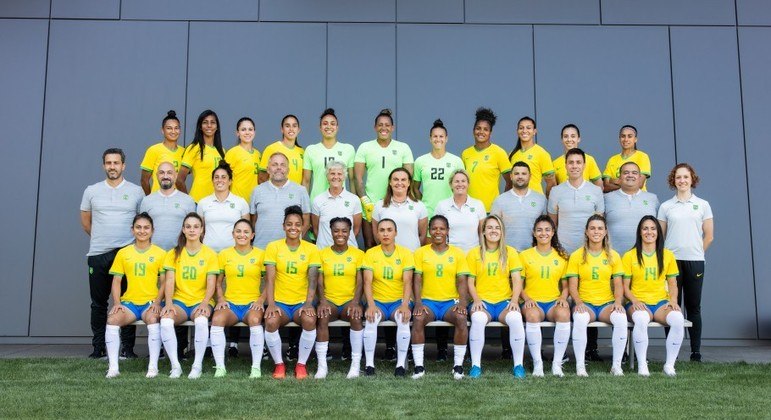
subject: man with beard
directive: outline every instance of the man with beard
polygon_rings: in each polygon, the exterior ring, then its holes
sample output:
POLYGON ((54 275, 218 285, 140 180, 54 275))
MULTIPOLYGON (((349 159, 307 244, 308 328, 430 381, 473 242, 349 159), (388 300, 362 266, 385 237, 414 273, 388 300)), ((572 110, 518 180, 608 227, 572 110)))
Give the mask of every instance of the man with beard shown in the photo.
POLYGON ((167 251, 175 247, 185 215, 195 211, 196 206, 194 200, 187 194, 177 190, 175 184, 177 176, 177 172, 172 162, 163 162, 158 166, 156 177, 160 190, 143 198, 140 207, 140 212, 146 212, 153 218, 154 226, 154 234, 152 238, 152 243, 167 251))
POLYGON ((501 194, 492 203, 490 214, 496 215, 503 220, 506 233, 506 243, 521 252, 531 247, 533 238, 532 233, 534 223, 538 216, 546 214, 547 198, 542 194, 527 187, 530 181, 530 169, 527 163, 519 161, 514 164, 510 173, 513 185, 512 189, 501 194))

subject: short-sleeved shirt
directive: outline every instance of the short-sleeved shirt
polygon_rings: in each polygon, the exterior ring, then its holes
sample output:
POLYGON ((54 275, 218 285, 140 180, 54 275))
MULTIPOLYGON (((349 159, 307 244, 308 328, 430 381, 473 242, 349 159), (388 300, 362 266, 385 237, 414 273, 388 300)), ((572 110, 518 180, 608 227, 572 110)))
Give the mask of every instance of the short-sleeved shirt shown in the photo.
POLYGON ((235 223, 245 215, 250 213, 249 206, 244 199, 236 195, 231 192, 223 201, 219 201, 214 193, 200 200, 197 207, 197 213, 204 219, 205 225, 205 233, 203 243, 211 248, 216 252, 235 245, 232 234, 235 223))
POLYGON ((170 150, 162 142, 150 146, 146 151, 140 166, 142 170, 150 173, 151 177, 151 192, 157 192, 161 187, 155 178, 159 165, 164 162, 168 162, 173 164, 175 170, 178 171, 182 161, 185 149, 181 146, 177 145, 175 150, 170 150))
POLYGON ((603 214, 605 209, 602 188, 583 180, 581 187, 575 188, 567 181, 552 188, 548 201, 548 213, 558 215, 558 227, 557 232, 561 243, 569 254, 582 246, 584 242, 584 235, 587 219, 594 214, 603 214))
POLYGON ((461 248, 465 253, 474 247, 479 245, 479 224, 486 216, 484 204, 480 201, 469 196, 464 204, 459 207, 455 204, 453 196, 439 202, 436 207, 435 214, 445 216, 448 220, 450 229, 449 234, 449 244, 461 248))
POLYGON ((406 248, 397 244, 394 250, 391 254, 386 254, 383 250, 381 245, 376 246, 366 251, 362 265, 363 269, 373 273, 372 287, 373 297, 375 301, 382 302, 393 302, 403 298, 404 281, 403 277, 405 272, 414 270, 414 259, 413 252, 406 248))
POLYGON ((423 203, 419 201, 415 202, 408 198, 402 203, 397 203, 392 199, 389 207, 384 207, 383 200, 379 200, 376 204, 373 213, 373 220, 378 221, 388 218, 391 219, 396 223, 397 229, 396 243, 414 251, 421 246, 419 234, 419 221, 427 218, 427 211, 423 203))
POLYGON ((231 167, 233 173, 233 177, 231 187, 231 192, 246 200, 250 198, 252 190, 257 186, 258 182, 259 164, 261 156, 260 152, 255 147, 251 152, 237 144, 225 153, 225 159, 231 167))
POLYGON ((566 272, 568 261, 561 257, 557 251, 552 249, 548 253, 544 255, 539 252, 536 247, 531 247, 521 252, 519 255, 523 268, 521 275, 524 281, 524 290, 527 295, 536 302, 550 302, 559 298, 561 294, 561 282, 566 279, 566 272))
POLYGON ((159 275, 166 271, 163 267, 166 251, 155 245, 151 245, 147 250, 138 250, 135 245, 131 244, 119 250, 109 271, 112 276, 126 276, 127 289, 121 297, 121 302, 127 302, 142 305, 154 300, 158 295, 159 275))
MULTIPOLYGON (((585 154, 585 164, 583 174, 583 179, 592 182, 602 179, 602 173, 600 170, 595 158, 588 154, 585 154)), ((566 159, 564 154, 553 160, 553 165, 555 172, 556 183, 560 184, 568 180, 568 175, 566 165, 566 159)))
POLYGON ((85 189, 80 206, 81 211, 91 212, 91 229, 88 256, 100 255, 125 246, 134 241, 131 229, 133 219, 137 213, 144 195, 143 190, 138 186, 124 179, 120 184, 113 188, 105 180, 91 185, 85 189))
MULTIPOLYGON (((319 217, 319 221, 318 234, 316 244, 319 249, 326 248, 334 243, 329 223, 333 218, 342 217, 348 218, 351 222, 353 227, 353 217, 357 214, 361 214, 362 211, 359 198, 354 194, 348 191, 344 190, 335 197, 327 190, 312 200, 311 213, 319 217)), ((348 242, 349 246, 358 247, 353 228, 351 228, 348 242)))
POLYGON ((663 271, 659 272, 657 259, 657 255, 655 251, 650 255, 643 253, 642 266, 638 260, 637 249, 632 249, 624 254, 622 260, 624 268, 624 279, 631 279, 630 285, 632 294, 639 300, 644 303, 650 305, 654 305, 662 301, 670 299, 667 279, 677 277, 679 274, 678 266, 673 253, 664 247, 663 252, 663 271))
POLYGON ((275 266, 276 272, 274 287, 274 301, 289 305, 293 305, 305 302, 307 297, 309 281, 308 270, 312 267, 320 267, 321 263, 319 251, 312 243, 301 240, 299 246, 293 249, 288 246, 285 239, 280 239, 269 243, 265 251, 264 262, 265 266, 271 265, 275 266))
POLYGON ((429 245, 425 245, 417 250, 414 255, 415 273, 420 274, 422 278, 422 288, 421 299, 444 301, 459 298, 456 280, 457 276, 469 275, 469 271, 464 252, 459 248, 451 245, 442 253, 437 252, 429 245))
POLYGON ((499 216, 502 220, 504 224, 506 232, 506 243, 514 247, 518 250, 524 250, 532 246, 532 233, 535 220, 541 215, 546 214, 547 200, 544 195, 530 189, 527 192, 524 196, 520 196, 512 189, 502 194, 496 198, 491 207, 490 213, 499 216))
POLYGON ((356 277, 362 267, 365 252, 353 246, 348 246, 345 252, 339 253, 335 251, 330 247, 326 247, 320 251, 320 257, 322 262, 321 269, 324 280, 324 290, 326 299, 334 305, 342 305, 354 298, 356 285, 356 277))
MULTIPOLYGON (((308 146, 305 153, 303 163, 303 169, 308 170, 312 172, 310 196, 311 201, 321 194, 328 190, 329 184, 326 175, 326 166, 329 162, 336 161, 342 162, 349 169, 354 167, 355 148, 352 145, 344 143, 336 142, 331 148, 327 148, 322 143, 318 143, 308 146)), ((348 179, 347 172, 344 177, 344 181, 348 179)))
POLYGON ((154 233, 151 241, 166 251, 176 246, 177 240, 181 230, 184 219, 187 214, 196 210, 196 204, 190 196, 180 191, 174 189, 170 195, 165 195, 160 191, 151 194, 143 198, 141 202, 139 212, 146 212, 153 218, 154 233))
POLYGON ((656 216, 659 204, 659 200, 655 194, 641 190, 631 196, 618 189, 604 195, 605 211, 609 237, 613 248, 624 253, 634 246, 637 227, 642 217, 648 215, 656 216))
POLYGON ((623 276, 624 270, 621 258, 616 251, 611 250, 612 260, 608 258, 606 251, 601 251, 597 256, 589 252, 586 256, 586 263, 583 262, 585 248, 582 247, 570 254, 566 277, 577 277, 579 281, 578 293, 582 301, 595 305, 603 305, 615 300, 612 281, 615 276, 623 276))
POLYGON ((474 146, 469 147, 463 151, 461 157, 470 178, 468 194, 478 199, 484 203, 486 212, 489 210, 493 201, 499 194, 500 176, 511 171, 511 166, 509 162, 507 153, 499 146, 495 144, 491 144, 486 149, 479 150, 474 146))
POLYGON ((438 202, 451 197, 453 195, 449 182, 454 171, 460 169, 464 169, 463 161, 457 156, 447 152, 442 158, 437 159, 429 153, 416 158, 414 165, 414 181, 421 182, 422 190, 422 201, 426 206, 429 216, 433 216, 438 202))
POLYGON ((382 147, 377 140, 373 140, 362 143, 359 147, 355 155, 355 163, 364 163, 366 168, 366 183, 365 188, 367 197, 374 202, 381 199, 385 196, 388 184, 388 178, 391 171, 396 168, 402 167, 406 164, 413 164, 414 160, 412 152, 408 144, 392 139, 387 147, 382 147))
POLYGON ((189 194, 197 203, 204 197, 214 193, 214 188, 212 180, 212 174, 223 157, 214 146, 205 145, 203 159, 201 159, 200 149, 197 143, 192 143, 186 147, 181 165, 190 169, 193 179, 189 194))
POLYGON ((475 279, 475 287, 478 297, 486 302, 495 303, 512 299, 512 294, 511 273, 522 270, 522 265, 517 251, 512 246, 506 246, 507 254, 506 267, 500 267, 500 253, 499 249, 492 251, 487 251, 483 259, 480 252, 480 247, 473 248, 467 255, 467 260, 469 271, 469 277, 475 279))
POLYGON ((518 161, 522 161, 528 164, 531 176, 529 183, 529 188, 540 193, 544 192, 542 185, 542 179, 554 173, 554 169, 550 154, 544 148, 537 144, 535 144, 528 149, 521 149, 514 154, 510 160, 511 165, 518 161))
POLYGON ((288 159, 288 179, 297 184, 302 184, 302 178, 304 151, 302 147, 296 145, 290 148, 286 146, 280 141, 276 141, 265 148, 262 155, 260 163, 260 170, 267 172, 270 156, 276 153, 283 153, 288 159))
POLYGON ((703 236, 703 222, 714 217, 709 202, 692 194, 688 200, 684 201, 677 200, 677 195, 660 205, 657 218, 667 223, 665 247, 673 252, 677 260, 692 261, 704 261, 703 236))
POLYGON ((284 237, 283 224, 284 212, 287 207, 294 205, 300 206, 303 213, 310 213, 310 204, 307 192, 303 187, 291 181, 287 181, 282 187, 276 187, 270 180, 260 184, 253 190, 249 206, 251 214, 256 215, 254 247, 265 249, 269 243, 284 237))
POLYGON ((206 294, 208 275, 218 275, 220 271, 217 254, 210 248, 203 244, 201 249, 194 254, 190 254, 186 248, 182 249, 179 258, 176 257, 174 248, 167 252, 164 262, 164 270, 174 272, 175 284, 175 290, 172 299, 177 300, 188 306, 192 306, 201 304, 206 294))
POLYGON ((218 260, 221 274, 224 274, 224 278, 226 287, 224 296, 227 301, 237 305, 246 305, 258 300, 261 295, 260 289, 262 276, 265 271, 263 261, 264 251, 258 248, 252 247, 250 251, 244 254, 240 253, 234 246, 223 250, 218 255, 218 260))
MULTIPOLYGON (((639 150, 637 150, 631 155, 625 158, 621 154, 617 154, 609 158, 604 171, 603 172, 603 179, 615 179, 620 177, 620 169, 622 165, 628 162, 634 162, 639 166, 641 174, 645 175, 648 179, 652 176, 650 158, 647 154, 639 150)), ((641 188, 645 191, 647 182, 641 188)))

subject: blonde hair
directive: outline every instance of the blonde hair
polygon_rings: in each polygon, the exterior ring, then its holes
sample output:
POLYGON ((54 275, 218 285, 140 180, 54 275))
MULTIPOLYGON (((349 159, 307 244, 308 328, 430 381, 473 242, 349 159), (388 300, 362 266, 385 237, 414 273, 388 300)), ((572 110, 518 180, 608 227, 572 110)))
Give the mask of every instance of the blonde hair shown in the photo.
POLYGON ((489 220, 496 220, 501 228, 501 238, 498 245, 499 255, 499 264, 502 270, 507 267, 507 247, 505 241, 505 227, 501 219, 496 215, 488 215, 483 221, 483 229, 479 236, 480 246, 480 256, 482 261, 484 262, 488 251, 484 234, 485 228, 489 220))
POLYGON ((594 214, 588 218, 585 228, 585 234, 584 232, 585 239, 583 248, 584 250, 582 263, 585 264, 587 263, 587 255, 589 252, 588 242, 588 237, 586 234, 586 230, 588 230, 589 224, 593 221, 601 221, 605 227, 606 233, 603 239, 602 244, 603 251, 605 252, 609 265, 613 265, 613 259, 612 250, 609 237, 607 233, 607 224, 606 220, 604 216, 598 214, 594 214))

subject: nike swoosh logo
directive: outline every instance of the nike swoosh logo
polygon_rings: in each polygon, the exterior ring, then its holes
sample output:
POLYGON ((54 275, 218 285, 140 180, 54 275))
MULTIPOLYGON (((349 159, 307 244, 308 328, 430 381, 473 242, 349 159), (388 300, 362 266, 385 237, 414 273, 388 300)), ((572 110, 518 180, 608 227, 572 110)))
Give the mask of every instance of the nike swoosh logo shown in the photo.
POLYGON ((705 273, 700 273, 696 274, 697 279, 698 278, 702 278, 704 274, 705 273))

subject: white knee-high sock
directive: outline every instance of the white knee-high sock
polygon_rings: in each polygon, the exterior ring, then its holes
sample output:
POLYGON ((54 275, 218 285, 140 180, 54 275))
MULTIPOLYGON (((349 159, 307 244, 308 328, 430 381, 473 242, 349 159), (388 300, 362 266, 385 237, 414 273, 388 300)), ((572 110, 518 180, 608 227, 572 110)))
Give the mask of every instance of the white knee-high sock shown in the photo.
POLYGON ((262 325, 250 327, 250 335, 249 342, 252 358, 252 368, 260 368, 264 346, 265 341, 264 336, 264 329, 262 325))
POLYGON ((225 368, 225 352, 226 340, 224 332, 224 327, 220 326, 212 326, 210 329, 210 337, 213 357, 217 368, 225 368))
POLYGON ((306 364, 309 357, 314 347, 316 336, 316 328, 308 331, 304 330, 302 331, 299 342, 298 363, 302 364, 306 364))
POLYGON ((170 318, 162 318, 160 322, 160 326, 162 343, 170 362, 172 369, 180 369, 180 364, 178 358, 177 349, 178 345, 174 325, 174 320, 170 318))
POLYGON ((316 352, 318 361, 318 369, 321 370, 321 369, 326 370, 328 369, 327 363, 328 341, 322 342, 315 342, 315 348, 316 352))
POLYGON ((410 332, 409 322, 404 322, 401 314, 396 314, 397 330, 397 367, 405 367, 405 364, 409 348, 409 344, 411 336, 411 330, 410 332))
POLYGON ((351 357, 352 365, 360 366, 360 363, 362 355, 363 343, 363 339, 364 331, 362 330, 356 331, 352 329, 350 331, 351 357))
POLYGON ((375 318, 374 322, 365 321, 365 327, 363 331, 363 343, 367 368, 368 367, 374 367, 374 356, 377 340, 377 326, 382 318, 378 313, 375 318))
POLYGON ((109 363, 108 370, 117 372, 119 369, 118 365, 120 346, 120 327, 115 325, 106 325, 105 336, 105 342, 109 363))
POLYGON ((454 366, 462 366, 465 356, 467 348, 467 346, 466 345, 462 345, 454 344, 454 366))
POLYGON ((542 360, 541 352, 542 338, 542 334, 540 325, 533 323, 526 323, 526 335, 527 343, 531 357, 534 362, 541 362, 542 360))
POLYGON ((669 366, 673 366, 678 356, 684 335, 684 318, 681 311, 672 311, 667 314, 666 321, 670 328, 669 334, 667 335, 666 342, 666 360, 665 364, 669 366))
POLYGON ((517 311, 510 311, 505 318, 505 323, 509 326, 510 332, 509 340, 512 350, 514 366, 522 365, 524 356, 525 334, 524 326, 521 314, 517 311))
POLYGON ((469 346, 472 362, 472 366, 476 366, 481 367, 481 358, 482 352, 485 342, 485 328, 488 321, 487 314, 481 311, 478 311, 471 314, 471 326, 469 330, 469 346))
POLYGON ((573 327, 572 338, 574 354, 577 367, 581 367, 585 366, 585 351, 587 344, 587 330, 590 320, 590 316, 588 312, 584 312, 582 313, 575 313, 573 316, 573 327))
POLYGON ((628 331, 627 330, 627 319, 626 314, 613 311, 610 316, 610 320, 613 327, 612 337, 613 361, 613 365, 620 365, 626 347, 628 331))
POLYGON ((556 322, 553 340, 554 346, 554 357, 553 362, 560 363, 560 365, 564 357, 570 337, 570 322, 556 322))
POLYGON ((424 348, 425 344, 421 343, 422 344, 411 344, 413 356, 415 366, 424 366, 424 348))
POLYGON ((280 335, 278 330, 273 332, 265 332, 265 342, 268 348, 270 354, 273 360, 275 365, 283 364, 282 353, 281 354, 282 343, 280 335))
POLYGON ((148 337, 148 345, 149 355, 148 370, 157 370, 160 351, 162 344, 160 336, 160 325, 157 323, 147 325, 148 337))
POLYGON ((639 363, 647 363, 647 351, 649 343, 648 330, 648 324, 650 321, 650 316, 646 310, 632 312, 632 320, 634 324, 632 333, 633 337, 633 343, 636 355, 639 363))
POLYGON ((202 364, 209 337, 208 330, 208 318, 201 316, 194 319, 194 347, 195 353, 194 357, 193 368, 202 368, 202 364))

